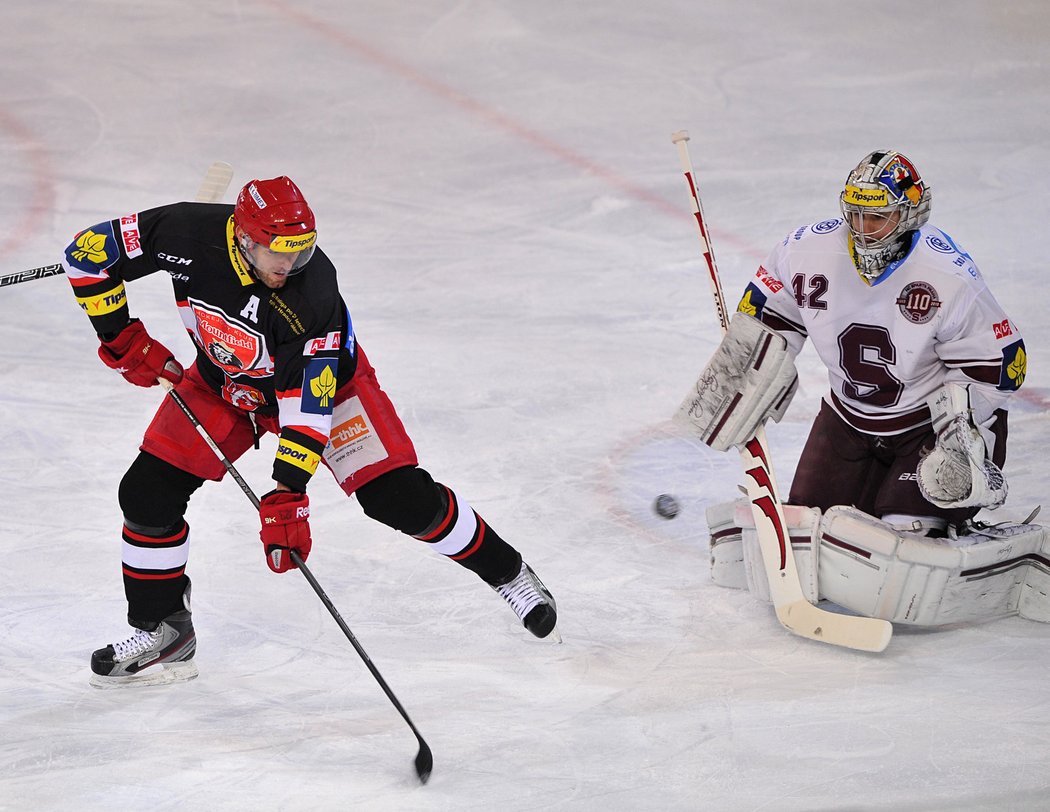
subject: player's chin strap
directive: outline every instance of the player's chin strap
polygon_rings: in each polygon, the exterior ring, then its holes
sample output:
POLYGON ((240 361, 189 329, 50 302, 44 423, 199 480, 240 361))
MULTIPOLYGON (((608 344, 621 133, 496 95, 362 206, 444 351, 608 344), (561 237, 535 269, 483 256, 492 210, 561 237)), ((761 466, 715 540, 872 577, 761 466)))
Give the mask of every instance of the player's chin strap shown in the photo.
POLYGON ((987 456, 987 448, 981 433, 974 421, 968 387, 949 382, 928 399, 936 440, 935 448, 922 458, 917 469, 917 481, 924 498, 941 508, 984 507, 994 509, 1002 505, 1007 498, 1008 488, 1003 472, 987 456))

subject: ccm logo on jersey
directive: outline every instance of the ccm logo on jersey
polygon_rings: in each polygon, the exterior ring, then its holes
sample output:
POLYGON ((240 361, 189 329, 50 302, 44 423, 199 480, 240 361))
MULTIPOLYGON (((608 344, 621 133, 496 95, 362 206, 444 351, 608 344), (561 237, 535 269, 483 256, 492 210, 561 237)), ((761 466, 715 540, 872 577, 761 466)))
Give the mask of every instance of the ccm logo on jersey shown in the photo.
POLYGON ((180 257, 168 254, 162 252, 158 252, 157 257, 163 261, 177 265, 190 265, 193 260, 180 257))
POLYGON ((341 342, 341 331, 335 331, 329 333, 323 337, 311 339, 304 347, 303 356, 313 356, 319 352, 325 351, 338 350, 341 342))
POLYGON ((1004 338, 1013 334, 1013 332, 1008 319, 1005 319, 1001 322, 993 324, 993 329, 996 340, 1004 338))

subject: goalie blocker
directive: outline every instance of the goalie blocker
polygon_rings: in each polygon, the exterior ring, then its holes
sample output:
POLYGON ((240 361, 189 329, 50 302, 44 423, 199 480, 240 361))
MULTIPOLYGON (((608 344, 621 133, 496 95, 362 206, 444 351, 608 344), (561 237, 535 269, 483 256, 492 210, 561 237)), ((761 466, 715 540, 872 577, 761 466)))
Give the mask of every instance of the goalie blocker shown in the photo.
MULTIPOLYGON (((1014 615, 1050 623, 1050 532, 1043 526, 1025 523, 975 527, 971 533, 954 538, 934 539, 900 530, 852 507, 834 506, 822 515, 819 509, 787 505, 783 506, 796 565, 806 597, 813 603, 823 598, 860 615, 916 626, 938 626, 962 622, 983 621, 1014 615)), ((761 600, 770 600, 750 504, 742 499, 708 507, 713 582, 724 587, 747 588, 761 600)))
POLYGON ((686 425, 706 444, 721 452, 746 443, 769 418, 779 423, 797 388, 798 379, 792 355, 783 336, 746 313, 737 312, 717 349, 676 414, 675 420, 686 425))

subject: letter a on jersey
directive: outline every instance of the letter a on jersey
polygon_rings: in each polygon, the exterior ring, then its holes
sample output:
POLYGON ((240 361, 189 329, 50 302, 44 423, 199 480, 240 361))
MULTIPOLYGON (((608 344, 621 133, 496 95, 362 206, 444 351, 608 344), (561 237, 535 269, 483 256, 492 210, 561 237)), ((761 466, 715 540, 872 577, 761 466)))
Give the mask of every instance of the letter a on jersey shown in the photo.
POLYGON ((252 295, 247 303, 240 313, 240 316, 250 319, 250 321, 256 324, 258 323, 258 310, 260 302, 258 296, 252 295))

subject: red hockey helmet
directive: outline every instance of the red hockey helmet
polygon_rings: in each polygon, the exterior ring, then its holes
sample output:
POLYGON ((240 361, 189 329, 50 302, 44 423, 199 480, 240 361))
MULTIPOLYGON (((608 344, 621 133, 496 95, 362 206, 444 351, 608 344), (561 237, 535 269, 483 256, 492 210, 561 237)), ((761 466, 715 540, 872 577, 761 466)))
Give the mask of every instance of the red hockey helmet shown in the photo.
POLYGON ((312 256, 317 237, 314 214, 298 187, 286 175, 271 179, 251 181, 243 187, 238 196, 234 211, 234 224, 248 239, 241 239, 240 246, 250 261, 254 262, 257 246, 281 254, 298 254, 292 269, 301 269, 312 256))

